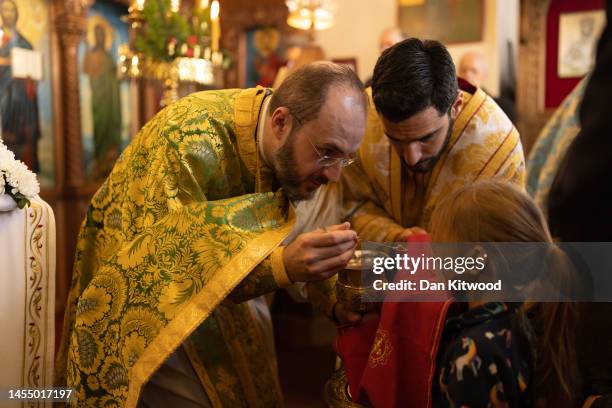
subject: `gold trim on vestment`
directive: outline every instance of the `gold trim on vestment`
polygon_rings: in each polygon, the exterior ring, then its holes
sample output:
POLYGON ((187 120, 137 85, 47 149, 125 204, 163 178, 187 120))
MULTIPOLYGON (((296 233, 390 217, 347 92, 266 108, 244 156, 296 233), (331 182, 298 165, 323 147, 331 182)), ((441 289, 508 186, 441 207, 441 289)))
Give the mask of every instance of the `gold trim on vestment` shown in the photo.
POLYGON ((433 381, 435 380, 436 364, 435 364, 439 347, 440 340, 443 333, 444 325, 446 321, 446 316, 449 308, 453 302, 452 300, 446 300, 443 305, 442 312, 438 314, 438 318, 435 323, 434 339, 433 343, 434 347, 431 348, 430 353, 430 360, 435 363, 430 364, 430 368, 428 378, 428 403, 426 408, 431 408, 432 404, 432 389, 433 381))
POLYGON ((293 283, 288 276, 284 263, 283 255, 284 251, 284 247, 278 247, 271 253, 270 259, 273 276, 277 284, 280 288, 284 288, 289 286, 293 283))
MULTIPOLYGON (((484 102, 487 96, 483 89, 477 88, 476 92, 469 98, 467 102, 464 101, 465 105, 455 120, 450 140, 446 150, 435 165, 428 183, 423 205, 427 206, 432 191, 443 168, 447 158, 455 145, 464 132, 465 128, 484 102)), ((460 90, 462 97, 467 97, 471 94, 460 90)))
POLYGON ((268 95, 263 87, 259 87, 246 89, 240 92, 235 100, 234 117, 238 150, 239 154, 247 169, 253 176, 257 175, 258 148, 255 139, 255 130, 257 126, 259 112, 264 99, 268 95))
MULTIPOLYGON (((269 364, 269 368, 273 374, 275 388, 276 393, 280 396, 279 404, 280 404, 278 408, 284 406, 283 400, 282 398, 283 394, 280 383, 280 377, 278 372, 278 368, 275 351, 273 351, 273 355, 269 356, 266 360, 269 364)), ((264 345, 266 344, 265 335, 262 331, 262 324, 255 324, 255 330, 256 334, 259 338, 259 343, 264 345)), ((252 317, 252 321, 256 322, 259 320, 256 315, 256 311, 254 310, 254 306, 250 303, 249 311, 252 317)), ((264 353, 268 354, 269 349, 266 346, 263 351, 264 353)), ((274 340, 272 337, 272 343, 274 340)))
POLYGON ((229 354, 242 388, 247 404, 257 401, 257 392, 248 365, 246 357, 240 342, 236 336, 236 329, 233 327, 234 321, 232 314, 227 308, 219 307, 215 315, 219 330, 227 346, 227 350, 229 354))
POLYGON ((213 310, 223 301, 239 282, 243 280, 252 270, 255 266, 262 262, 290 233, 294 224, 294 220, 288 220, 285 224, 277 229, 263 233, 245 245, 245 247, 217 272, 205 286, 184 309, 177 314, 167 326, 163 328, 153 341, 147 347, 131 369, 129 387, 125 406, 129 408, 137 405, 141 389, 148 380, 163 363, 200 324, 209 317, 213 310))
POLYGON ((205 368, 203 363, 199 357, 198 354, 189 338, 188 337, 183 344, 184 349, 192 366, 200 381, 213 408, 219 408, 223 406, 216 389, 213 384, 205 368))
POLYGON ((392 214, 395 220, 398 224, 402 225, 403 214, 402 199, 402 160, 394 148, 390 144, 389 148, 390 154, 390 172, 389 176, 390 184, 390 199, 392 207, 392 214))
POLYGON ((512 126, 512 129, 507 136, 498 149, 490 159, 476 179, 487 179, 492 178, 496 174, 503 164, 509 157, 519 141, 519 135, 516 128, 512 126))

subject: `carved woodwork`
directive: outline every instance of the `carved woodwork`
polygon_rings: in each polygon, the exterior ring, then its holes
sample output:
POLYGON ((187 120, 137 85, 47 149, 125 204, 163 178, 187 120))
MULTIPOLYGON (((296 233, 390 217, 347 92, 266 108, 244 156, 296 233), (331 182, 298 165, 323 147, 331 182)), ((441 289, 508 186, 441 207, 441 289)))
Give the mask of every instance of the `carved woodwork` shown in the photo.
POLYGON ((78 63, 78 46, 85 31, 87 11, 87 3, 79 0, 56 1, 58 11, 55 21, 55 28, 61 45, 60 50, 61 68, 61 90, 63 105, 62 113, 65 154, 65 163, 58 163, 58 166, 64 165, 66 187, 77 188, 84 184, 84 171, 81 129, 78 63))
POLYGON ((552 114, 553 110, 545 108, 544 102, 545 90, 546 27, 547 14, 550 4, 550 0, 535 1, 521 0, 518 83, 517 96, 517 103, 519 114, 519 128, 526 153, 529 151, 540 131, 552 114))

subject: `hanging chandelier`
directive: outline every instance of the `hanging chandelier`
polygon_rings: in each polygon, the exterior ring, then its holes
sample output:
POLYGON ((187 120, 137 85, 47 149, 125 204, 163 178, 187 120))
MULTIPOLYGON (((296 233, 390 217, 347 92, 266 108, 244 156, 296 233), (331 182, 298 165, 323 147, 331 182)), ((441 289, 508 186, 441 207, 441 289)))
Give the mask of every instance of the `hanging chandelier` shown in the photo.
POLYGON ((307 30, 312 32, 327 29, 331 27, 335 24, 335 13, 337 8, 335 0, 286 0, 286 4, 289 10, 289 15, 287 19, 287 24, 292 27, 303 30, 307 30))

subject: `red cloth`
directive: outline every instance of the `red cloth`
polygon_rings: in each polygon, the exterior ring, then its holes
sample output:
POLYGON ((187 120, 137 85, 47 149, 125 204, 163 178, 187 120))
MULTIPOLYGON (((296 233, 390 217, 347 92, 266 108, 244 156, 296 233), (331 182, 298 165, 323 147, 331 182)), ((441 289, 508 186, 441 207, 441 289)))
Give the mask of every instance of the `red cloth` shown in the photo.
MULTIPOLYGON (((450 301, 443 302, 385 302, 382 306, 380 318, 358 326, 341 328, 335 343, 336 351, 343 361, 353 401, 371 404, 375 407, 430 407, 432 382, 434 381, 436 355, 450 301)), ((410 242, 428 242, 428 235, 411 237, 410 242)))

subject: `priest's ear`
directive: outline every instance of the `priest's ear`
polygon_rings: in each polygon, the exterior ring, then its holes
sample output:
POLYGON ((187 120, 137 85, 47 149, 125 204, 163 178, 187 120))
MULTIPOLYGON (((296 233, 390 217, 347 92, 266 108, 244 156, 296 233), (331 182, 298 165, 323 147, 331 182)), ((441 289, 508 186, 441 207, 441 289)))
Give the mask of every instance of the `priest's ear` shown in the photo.
POLYGON ((460 91, 456 97, 451 108, 451 118, 452 120, 456 119, 461 110, 463 102, 460 91))
POLYGON ((274 131, 275 138, 280 141, 284 141, 291 131, 292 127, 296 125, 295 119, 291 113, 288 108, 282 106, 275 109, 271 116, 271 124, 274 131))

